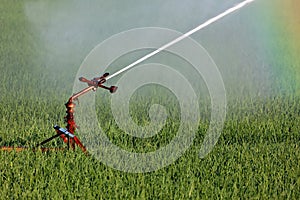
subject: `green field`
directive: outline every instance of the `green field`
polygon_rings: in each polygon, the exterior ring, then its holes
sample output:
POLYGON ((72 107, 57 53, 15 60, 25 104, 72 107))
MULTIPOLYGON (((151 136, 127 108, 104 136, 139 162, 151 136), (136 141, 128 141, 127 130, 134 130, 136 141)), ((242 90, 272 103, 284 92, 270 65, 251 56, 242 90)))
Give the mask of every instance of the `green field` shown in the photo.
MULTIPOLYGON (((127 173, 110 168, 91 156, 87 156, 78 149, 74 151, 46 152, 47 153, 29 151, 15 152, 0 151, 0 199, 163 199, 300 199, 300 150, 299 146, 300 136, 300 97, 293 94, 280 91, 264 96, 254 96, 242 98, 228 97, 228 112, 221 137, 211 153, 201 160, 198 153, 208 126, 209 109, 203 109, 203 119, 199 125, 199 129, 192 146, 174 163, 166 167, 150 173, 127 173)), ((65 112, 64 104, 71 93, 74 79, 77 69, 84 57, 76 57, 76 52, 73 57, 60 60, 60 64, 66 65, 68 70, 49 64, 49 60, 53 59, 53 63, 58 63, 54 58, 48 57, 47 49, 41 41, 35 30, 25 17, 23 1, 11 0, 0 0, 0 70, 1 74, 0 95, 0 146, 33 146, 55 133, 52 127, 55 124, 63 125, 65 112)), ((106 130, 110 130, 107 134, 114 143, 125 149, 140 152, 152 151, 168 143, 176 132, 178 118, 174 117, 174 121, 168 121, 169 125, 165 128, 161 134, 145 141, 136 139, 121 132, 114 123, 100 121, 106 130)), ((137 97, 136 102, 131 106, 133 118, 143 118, 147 124, 147 115, 145 103, 150 104, 155 102, 156 98, 137 97)), ((111 120, 110 111, 102 104, 107 104, 106 100, 101 104, 97 105, 97 111, 111 120)), ((57 140, 47 145, 53 147, 64 147, 63 141, 57 140)), ((169 106, 169 112, 178 112, 176 107, 169 106)), ((93 46, 85 47, 86 55, 93 46)))

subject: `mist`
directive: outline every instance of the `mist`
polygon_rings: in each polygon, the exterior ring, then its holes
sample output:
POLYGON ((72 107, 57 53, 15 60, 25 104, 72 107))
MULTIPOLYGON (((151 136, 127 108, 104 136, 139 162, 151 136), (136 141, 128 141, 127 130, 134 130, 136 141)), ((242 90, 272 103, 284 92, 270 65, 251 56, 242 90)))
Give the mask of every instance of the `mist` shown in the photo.
MULTIPOLYGON (((44 53, 40 55, 46 73, 56 74, 58 85, 68 83, 67 88, 70 89, 80 65, 89 52, 98 44, 113 35, 130 29, 144 27, 161 27, 175 30, 184 33, 240 2, 236 0, 225 1, 207 0, 191 0, 187 1, 173 0, 161 1, 155 0, 150 2, 133 0, 125 1, 98 1, 94 0, 82 1, 53 1, 48 0, 28 2, 25 7, 25 12, 28 19, 42 43, 44 53)), ((263 96, 269 94, 272 86, 271 73, 271 67, 267 60, 268 50, 266 44, 269 39, 266 24, 268 19, 264 13, 260 14, 260 7, 266 4, 261 1, 257 1, 252 4, 234 13, 191 36, 195 40, 205 48, 220 70, 228 97, 246 96, 263 96)), ((141 34, 141 38, 146 37, 141 34)))

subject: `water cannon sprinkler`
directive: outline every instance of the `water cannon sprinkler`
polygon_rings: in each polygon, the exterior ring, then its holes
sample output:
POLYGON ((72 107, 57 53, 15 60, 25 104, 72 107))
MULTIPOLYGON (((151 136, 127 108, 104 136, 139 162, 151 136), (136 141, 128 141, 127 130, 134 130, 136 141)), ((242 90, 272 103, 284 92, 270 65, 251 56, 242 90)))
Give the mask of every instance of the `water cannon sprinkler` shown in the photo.
POLYGON ((57 133, 57 134, 45 140, 36 146, 38 147, 47 143, 54 139, 54 138, 61 137, 65 143, 67 143, 69 150, 70 146, 74 151, 76 145, 80 147, 82 151, 86 153, 87 151, 85 147, 81 142, 75 135, 74 132, 75 134, 76 129, 79 129, 74 119, 74 114, 75 110, 74 109, 76 105, 74 101, 78 100, 79 97, 90 91, 96 91, 98 87, 105 89, 110 91, 110 93, 114 93, 117 91, 118 87, 116 86, 112 86, 108 87, 103 85, 106 81, 107 76, 108 78, 109 73, 104 73, 102 76, 94 78, 91 80, 85 79, 87 78, 81 77, 80 76, 79 81, 86 83, 89 86, 85 88, 77 93, 73 94, 69 99, 65 105, 66 107, 66 111, 67 115, 65 117, 65 122, 67 123, 66 128, 62 128, 57 125, 53 127, 57 133))

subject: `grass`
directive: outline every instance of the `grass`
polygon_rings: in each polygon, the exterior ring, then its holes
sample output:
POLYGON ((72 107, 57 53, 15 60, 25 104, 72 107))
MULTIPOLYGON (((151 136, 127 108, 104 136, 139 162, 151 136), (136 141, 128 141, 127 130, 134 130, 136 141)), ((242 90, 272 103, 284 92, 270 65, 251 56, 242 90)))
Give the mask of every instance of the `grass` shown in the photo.
MULTIPOLYGON (((52 152, 47 153, 26 151, 20 152, 0 152, 0 199, 233 199, 298 199, 300 195, 300 155, 299 146, 300 136, 299 132, 300 124, 299 112, 300 108, 300 97, 291 94, 287 95, 280 94, 266 97, 244 98, 229 101, 227 117, 222 134, 217 144, 211 153, 202 160, 198 156, 204 135, 208 127, 208 115, 209 109, 203 109, 204 118, 199 125, 199 129, 192 146, 175 163, 154 172, 136 174, 123 172, 110 168, 91 156, 86 156, 78 149, 74 152, 70 151, 52 152)), ((74 75, 65 70, 55 73, 44 65, 42 57, 48 52, 42 51, 43 47, 39 42, 39 37, 33 33, 31 25, 25 20, 22 1, 1 0, 0 15, 1 19, 0 50, 0 66, 2 83, 0 87, 0 145, 21 146, 32 146, 55 133, 52 128, 55 123, 63 125, 64 105, 71 91, 74 75)), ((158 136, 145 140, 137 139, 125 134, 113 123, 106 123, 100 116, 100 122, 108 131, 108 137, 116 144, 126 149, 143 152, 152 151, 167 144, 170 138, 174 137, 179 118, 175 102, 173 107, 168 107, 169 111, 175 113, 174 120, 168 121, 169 125, 158 136)), ((146 124, 148 121, 145 102, 149 105, 157 100, 143 96, 137 98, 135 103, 130 106, 134 118, 143 118, 146 124)), ((111 112, 107 108, 108 102, 105 100, 96 106, 98 114, 112 120, 111 112)), ((63 146, 62 141, 58 140, 48 145, 53 146, 63 146)))

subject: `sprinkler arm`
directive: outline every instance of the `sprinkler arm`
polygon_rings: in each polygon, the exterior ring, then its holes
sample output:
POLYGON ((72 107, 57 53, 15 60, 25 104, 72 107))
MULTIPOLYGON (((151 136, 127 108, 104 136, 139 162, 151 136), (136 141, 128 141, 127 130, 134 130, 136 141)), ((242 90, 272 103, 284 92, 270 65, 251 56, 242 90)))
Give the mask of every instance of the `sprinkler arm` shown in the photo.
POLYGON ((94 91, 99 87, 106 89, 110 91, 110 93, 115 93, 118 87, 114 86, 108 87, 102 84, 106 82, 106 78, 109 74, 110 73, 105 73, 100 77, 94 78, 91 80, 89 80, 83 77, 80 77, 79 80, 88 84, 88 87, 84 89, 77 93, 73 94, 70 98, 70 100, 78 100, 78 96, 79 97, 92 90, 94 91))

